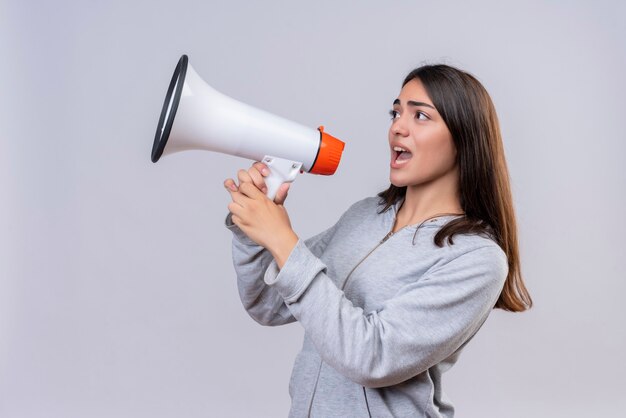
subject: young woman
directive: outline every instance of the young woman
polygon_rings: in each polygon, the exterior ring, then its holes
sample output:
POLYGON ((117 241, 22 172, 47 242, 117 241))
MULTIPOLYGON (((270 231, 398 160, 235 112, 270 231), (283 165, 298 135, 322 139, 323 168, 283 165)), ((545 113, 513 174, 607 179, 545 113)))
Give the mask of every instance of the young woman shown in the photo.
POLYGON ((494 307, 519 313, 533 306, 521 276, 515 217, 503 146, 495 108, 486 90, 472 75, 447 65, 424 65, 408 74, 391 111, 391 125, 389 130, 390 188, 354 203, 331 228, 303 242, 292 229, 284 203, 290 184, 283 184, 273 203, 264 195, 266 168, 260 161, 238 172, 238 185, 232 178, 223 182, 232 197, 225 225, 233 232, 232 252, 242 303, 250 316, 263 325, 283 325, 297 320, 305 328, 304 344, 295 361, 289 387, 292 402, 290 417, 452 417, 455 409, 442 390, 442 376, 456 361, 463 347, 474 337, 494 307))

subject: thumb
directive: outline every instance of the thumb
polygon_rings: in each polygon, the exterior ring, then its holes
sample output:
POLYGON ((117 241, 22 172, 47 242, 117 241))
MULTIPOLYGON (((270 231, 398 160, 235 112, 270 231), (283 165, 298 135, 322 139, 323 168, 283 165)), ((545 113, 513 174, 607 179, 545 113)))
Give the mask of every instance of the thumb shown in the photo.
POLYGON ((277 205, 283 205, 285 200, 286 200, 290 186, 291 183, 282 183, 277 192, 274 200, 277 205))

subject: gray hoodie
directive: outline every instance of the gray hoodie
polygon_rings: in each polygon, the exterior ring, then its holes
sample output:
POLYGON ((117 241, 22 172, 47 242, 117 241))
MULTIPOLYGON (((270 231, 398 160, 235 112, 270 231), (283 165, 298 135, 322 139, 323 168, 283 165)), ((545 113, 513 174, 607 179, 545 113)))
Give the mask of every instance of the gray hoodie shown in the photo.
POLYGON ((305 241, 300 239, 280 271, 269 252, 249 239, 233 222, 229 213, 225 224, 233 233, 232 250, 240 297, 244 307, 252 318, 263 325, 276 326, 298 321, 305 330, 303 346, 295 361, 289 385, 291 400, 290 417, 454 417, 454 407, 442 390, 442 376, 456 361, 462 349, 480 328, 493 308, 503 287, 508 271, 507 256, 496 242, 483 235, 465 234, 453 236, 454 245, 436 246, 433 241, 434 234, 456 215, 441 216, 391 233, 401 200, 380 215, 379 196, 365 198, 352 205, 331 228, 305 241))

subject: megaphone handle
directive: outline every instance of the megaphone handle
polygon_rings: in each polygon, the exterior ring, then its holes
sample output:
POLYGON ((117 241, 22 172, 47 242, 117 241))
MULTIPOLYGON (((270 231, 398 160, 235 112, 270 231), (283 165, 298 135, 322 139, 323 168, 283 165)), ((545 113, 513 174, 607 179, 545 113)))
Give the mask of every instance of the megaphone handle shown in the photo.
POLYGON ((262 162, 268 166, 270 173, 265 179, 265 181, 267 188, 267 197, 273 201, 281 184, 287 182, 292 182, 296 177, 303 163, 271 156, 265 156, 262 161, 262 162))

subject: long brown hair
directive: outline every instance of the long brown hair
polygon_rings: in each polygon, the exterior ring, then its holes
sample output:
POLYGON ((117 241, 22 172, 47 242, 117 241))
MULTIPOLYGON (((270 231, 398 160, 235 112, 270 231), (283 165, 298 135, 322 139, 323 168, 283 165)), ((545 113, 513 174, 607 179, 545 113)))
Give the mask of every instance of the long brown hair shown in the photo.
MULTIPOLYGON (((453 244, 452 237, 456 234, 485 234, 498 243, 507 256, 509 271, 502 291, 494 307, 518 313, 532 307, 533 302, 524 284, 521 274, 516 221, 511 192, 509 177, 498 119, 492 100, 483 86, 473 75, 448 65, 439 64, 422 66, 410 72, 401 86, 416 78, 420 80, 449 130, 457 150, 457 160, 459 175, 460 204, 466 215, 448 222, 434 237, 435 244, 440 247, 447 236, 449 244, 453 244)), ((381 212, 386 210, 406 195, 406 187, 397 187, 390 183, 390 187, 378 194, 384 207, 381 212)))

